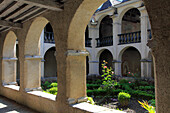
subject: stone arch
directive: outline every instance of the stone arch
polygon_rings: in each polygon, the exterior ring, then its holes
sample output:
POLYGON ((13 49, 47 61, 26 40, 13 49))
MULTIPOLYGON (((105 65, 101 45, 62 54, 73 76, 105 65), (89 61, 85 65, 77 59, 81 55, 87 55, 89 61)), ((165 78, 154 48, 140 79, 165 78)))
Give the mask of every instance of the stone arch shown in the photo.
POLYGON ((37 90, 41 89, 41 64, 42 56, 40 56, 40 37, 42 32, 45 27, 49 22, 46 18, 42 17, 36 17, 31 24, 26 37, 25 41, 24 56, 25 54, 24 69, 24 75, 25 73, 24 82, 25 82, 24 85, 25 90, 28 91, 37 89, 37 90))
POLYGON ((78 50, 85 50, 85 38, 83 38, 84 36, 84 32, 86 28, 86 25, 89 23, 90 19, 95 11, 100 5, 106 1, 107 0, 93 1, 89 0, 86 0, 82 1, 82 2, 78 8, 71 21, 70 26, 68 30, 68 47, 69 49, 78 50), (84 17, 80 21, 79 17, 84 17), (72 37, 74 37, 74 41, 73 39, 72 37), (79 43, 79 45, 75 45, 77 44, 79 43), (87 16, 84 16, 85 15, 87 16), (75 27, 76 26, 78 27, 75 27), (78 32, 80 33, 77 33, 78 32))
POLYGON ((134 46, 128 46, 123 48, 122 48, 118 54, 118 60, 121 61, 121 57, 125 50, 129 48, 129 47, 133 47, 134 48, 139 52, 141 57, 142 57, 142 53, 140 49, 134 46))
POLYGON ((13 31, 9 31, 6 36, 5 41, 4 39, 3 51, 2 58, 3 56, 2 63, 2 80, 4 85, 7 84, 17 84, 16 81, 16 75, 17 73, 16 66, 17 68, 16 64, 17 66, 16 50, 16 42, 17 38, 14 32, 13 31))
POLYGON ((56 71, 57 67, 57 63, 55 55, 56 57, 56 51, 55 46, 50 48, 46 51, 46 52, 44 56, 44 61, 45 59, 44 64, 44 77, 57 77, 57 69, 56 71))
POLYGON ((16 49, 15 45, 16 47, 16 42, 17 38, 14 32, 13 31, 9 31, 6 36, 5 41, 3 47, 3 57, 6 57, 11 58, 16 57, 16 49))
POLYGON ((53 44, 52 44, 50 45, 45 48, 44 47, 43 57, 44 57, 47 51, 52 48, 56 46, 53 44))
POLYGON ((141 56, 140 52, 135 48, 133 47, 130 47, 126 48, 123 52, 123 53, 121 57, 121 68, 122 76, 129 76, 128 73, 129 72, 137 74, 139 77, 141 74, 141 56))
POLYGON ((40 46, 39 42, 40 40, 40 36, 44 28, 49 21, 45 18, 43 17, 37 17, 32 23, 28 31, 25 42, 25 50, 24 48, 25 55, 31 56, 34 55, 40 55, 40 46))
POLYGON ((118 19, 120 24, 121 22, 122 24, 122 19, 126 12, 130 10, 131 9, 135 8, 139 10, 139 11, 141 15, 141 12, 138 7, 132 6, 130 6, 126 8, 122 11, 121 12, 118 18, 120 19, 118 19))

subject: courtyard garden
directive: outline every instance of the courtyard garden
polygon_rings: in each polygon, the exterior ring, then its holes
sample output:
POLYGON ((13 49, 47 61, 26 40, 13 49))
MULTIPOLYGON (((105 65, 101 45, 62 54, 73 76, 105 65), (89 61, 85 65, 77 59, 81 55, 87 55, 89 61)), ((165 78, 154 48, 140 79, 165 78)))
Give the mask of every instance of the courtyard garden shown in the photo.
MULTIPOLYGON (((107 62, 104 61, 102 65, 103 71, 103 75, 99 78, 95 80, 87 80, 87 94, 89 102, 89 103, 98 105, 110 108, 111 109, 115 109, 127 112, 128 113, 147 113, 147 112, 151 113, 155 113, 155 91, 154 82, 150 80, 146 79, 146 80, 139 78, 137 75, 130 72, 127 73, 129 77, 124 78, 116 76, 112 70, 112 69, 107 67, 107 62)), ((51 83, 47 81, 46 80, 43 84, 42 82, 42 88, 44 92, 50 93, 56 95, 58 90, 57 86, 57 82, 53 82, 51 83)))

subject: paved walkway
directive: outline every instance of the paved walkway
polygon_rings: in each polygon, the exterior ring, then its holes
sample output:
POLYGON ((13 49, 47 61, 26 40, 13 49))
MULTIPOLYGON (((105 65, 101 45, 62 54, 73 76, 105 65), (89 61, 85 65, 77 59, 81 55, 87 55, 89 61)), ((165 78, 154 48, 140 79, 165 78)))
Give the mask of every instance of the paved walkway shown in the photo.
POLYGON ((0 113, 39 113, 35 111, 34 111, 29 108, 22 105, 16 103, 16 102, 6 98, 2 96, 0 96, 0 113))

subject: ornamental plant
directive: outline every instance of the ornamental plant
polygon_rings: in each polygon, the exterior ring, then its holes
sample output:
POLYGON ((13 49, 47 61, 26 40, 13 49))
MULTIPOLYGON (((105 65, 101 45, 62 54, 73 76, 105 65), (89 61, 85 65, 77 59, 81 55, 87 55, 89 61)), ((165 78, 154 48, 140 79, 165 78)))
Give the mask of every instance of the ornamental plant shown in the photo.
POLYGON ((128 77, 132 77, 136 78, 140 76, 136 73, 128 72, 127 75, 128 77))
POLYGON ((137 101, 141 104, 141 108, 142 107, 148 111, 148 113, 155 113, 156 112, 155 107, 149 105, 148 102, 143 100, 143 102, 137 101))
POLYGON ((109 69, 107 66, 107 62, 104 60, 102 64, 102 67, 103 75, 100 76, 103 78, 102 81, 103 89, 106 89, 109 95, 114 88, 114 84, 118 83, 111 78, 114 76, 114 72, 111 67, 109 69))
POLYGON ((131 96, 130 94, 124 92, 120 92, 118 95, 118 100, 121 106, 124 107, 128 106, 131 96))

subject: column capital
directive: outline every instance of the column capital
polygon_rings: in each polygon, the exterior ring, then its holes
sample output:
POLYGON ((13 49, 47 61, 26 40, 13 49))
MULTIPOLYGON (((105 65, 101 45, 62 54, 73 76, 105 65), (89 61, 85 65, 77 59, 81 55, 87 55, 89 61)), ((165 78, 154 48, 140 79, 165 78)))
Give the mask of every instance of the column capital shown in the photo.
POLYGON ((27 55, 25 56, 25 60, 40 60, 44 58, 42 56, 38 56, 34 55, 33 56, 27 55))
POLYGON ((15 57, 3 57, 2 60, 5 61, 17 61, 19 59, 15 57))
POLYGON ((67 56, 88 56, 89 54, 90 53, 84 50, 66 50, 68 51, 64 54, 67 56))
POLYGON ((142 59, 139 61, 144 62, 152 62, 152 60, 148 59, 142 59))
POLYGON ((113 60, 112 63, 122 63, 122 62, 117 60, 113 60))

